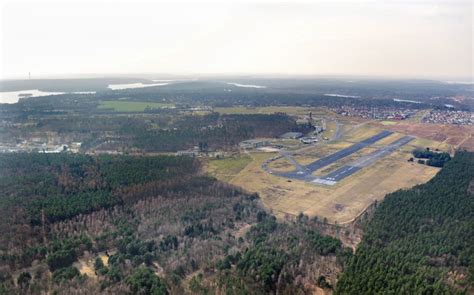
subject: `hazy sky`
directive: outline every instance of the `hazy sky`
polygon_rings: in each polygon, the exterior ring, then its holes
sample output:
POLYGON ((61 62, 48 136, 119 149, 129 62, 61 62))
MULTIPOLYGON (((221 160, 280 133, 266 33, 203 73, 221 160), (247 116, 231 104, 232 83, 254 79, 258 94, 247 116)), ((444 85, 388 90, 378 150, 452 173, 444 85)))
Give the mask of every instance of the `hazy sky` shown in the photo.
POLYGON ((28 2, 1 0, 1 56, 0 77, 27 77, 30 71, 33 77, 58 74, 119 73, 208 73, 372 75, 472 79, 473 69, 473 1, 399 1, 334 1, 288 2, 266 1, 168 2, 70 1, 50 2, 42 1, 28 2))

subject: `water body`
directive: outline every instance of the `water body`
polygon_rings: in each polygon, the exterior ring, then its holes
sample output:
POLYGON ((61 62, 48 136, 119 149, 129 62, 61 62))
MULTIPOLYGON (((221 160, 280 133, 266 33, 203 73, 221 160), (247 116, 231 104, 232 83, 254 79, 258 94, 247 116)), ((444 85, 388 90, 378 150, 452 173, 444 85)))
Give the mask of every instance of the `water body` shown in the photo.
POLYGON ((76 92, 71 92, 69 93, 76 94, 96 94, 96 91, 80 91, 76 92))
MULTIPOLYGON (((45 96, 66 94, 67 93, 66 92, 49 92, 43 91, 36 89, 33 89, 29 90, 14 91, 6 92, 0 92, 0 103, 7 103, 11 104, 16 103, 18 102, 20 98, 31 98, 45 96)), ((68 93, 75 94, 93 94, 97 93, 94 91, 81 91, 79 92, 67 92, 68 93)))
POLYGON ((265 86, 258 85, 246 84, 242 84, 230 82, 229 82, 226 84, 232 85, 237 87, 250 88, 268 88, 265 86))
POLYGON ((162 86, 170 84, 171 83, 165 82, 163 83, 157 83, 149 84, 139 83, 119 84, 109 84, 108 87, 109 89, 116 90, 130 89, 139 88, 151 87, 158 86, 162 86))
POLYGON ((0 103, 17 103, 20 97, 21 98, 38 97, 42 96, 55 95, 60 95, 65 93, 63 92, 47 92, 41 91, 37 89, 33 89, 31 90, 12 91, 10 92, 0 92, 0 103))
POLYGON ((411 100, 400 99, 392 99, 397 102, 403 102, 412 103, 419 104, 423 102, 411 100))
POLYGON ((324 94, 324 96, 335 97, 350 98, 360 98, 360 96, 345 95, 341 94, 333 94, 329 93, 331 94, 324 94))
POLYGON ((152 79, 154 80, 150 80, 154 82, 167 83, 176 81, 177 80, 162 79, 152 79))
POLYGON ((474 85, 474 81, 446 81, 445 83, 449 84, 453 84, 468 85, 474 85))

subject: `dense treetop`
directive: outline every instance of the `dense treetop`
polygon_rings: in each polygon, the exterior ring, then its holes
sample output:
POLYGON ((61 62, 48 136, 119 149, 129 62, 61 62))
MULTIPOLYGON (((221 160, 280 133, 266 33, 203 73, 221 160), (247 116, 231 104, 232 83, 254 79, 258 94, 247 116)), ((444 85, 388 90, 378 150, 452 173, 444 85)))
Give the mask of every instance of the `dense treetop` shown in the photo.
POLYGON ((461 292, 467 287, 472 291, 474 280, 474 201, 472 188, 474 176, 474 153, 460 152, 427 184, 417 186, 409 190, 402 190, 388 195, 376 210, 372 220, 367 224, 364 239, 337 286, 337 294, 372 294, 376 293, 397 294, 411 293, 424 294, 441 294, 461 292))

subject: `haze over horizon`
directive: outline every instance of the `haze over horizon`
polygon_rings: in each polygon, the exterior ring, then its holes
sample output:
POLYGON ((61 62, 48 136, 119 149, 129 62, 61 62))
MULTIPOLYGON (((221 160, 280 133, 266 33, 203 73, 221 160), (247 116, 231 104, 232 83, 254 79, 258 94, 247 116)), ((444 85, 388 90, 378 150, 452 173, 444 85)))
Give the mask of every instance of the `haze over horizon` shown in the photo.
POLYGON ((41 1, 34 3, 6 1, 1 7, 1 62, 0 79, 27 78, 30 71, 33 78, 88 75, 92 73, 113 75, 159 73, 198 75, 227 74, 264 75, 373 76, 419 78, 472 81, 473 74, 472 1, 430 1, 413 3, 390 1, 326 1, 283 3, 260 1, 255 3, 230 1, 198 3, 145 2, 138 5, 132 2, 56 3, 41 1))

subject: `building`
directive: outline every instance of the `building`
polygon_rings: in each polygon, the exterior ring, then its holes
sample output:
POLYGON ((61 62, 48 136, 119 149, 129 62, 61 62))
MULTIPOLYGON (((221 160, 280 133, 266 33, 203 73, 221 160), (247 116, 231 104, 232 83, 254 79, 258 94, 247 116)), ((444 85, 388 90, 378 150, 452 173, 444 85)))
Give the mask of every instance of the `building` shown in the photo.
POLYGON ((178 151, 176 153, 177 156, 187 156, 194 157, 199 156, 199 148, 200 147, 196 146, 191 149, 178 151))
POLYGON ((309 144, 313 143, 318 142, 318 141, 317 137, 313 136, 311 137, 304 137, 300 138, 300 141, 304 144, 309 144))
POLYGON ((280 138, 285 139, 297 139, 303 137, 303 134, 300 132, 287 132, 280 136, 280 138))
POLYGON ((271 143, 267 140, 257 139, 253 139, 249 140, 246 140, 239 143, 239 147, 243 149, 255 149, 260 147, 269 146, 270 144, 271 143))
POLYGON ((313 131, 317 134, 318 134, 324 131, 323 127, 321 126, 316 126, 318 125, 314 126, 315 131, 313 131))

